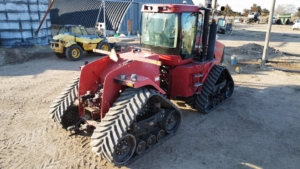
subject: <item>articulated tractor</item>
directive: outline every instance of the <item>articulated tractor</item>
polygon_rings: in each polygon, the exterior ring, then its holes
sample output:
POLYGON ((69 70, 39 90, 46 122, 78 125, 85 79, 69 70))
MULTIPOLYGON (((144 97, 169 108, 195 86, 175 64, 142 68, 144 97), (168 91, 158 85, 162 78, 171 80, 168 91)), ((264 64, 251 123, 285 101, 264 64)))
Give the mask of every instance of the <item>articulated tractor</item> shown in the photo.
POLYGON ((53 103, 50 108, 50 114, 53 120, 63 128, 72 131, 80 131, 86 128, 93 129, 90 145, 93 151, 115 165, 126 165, 136 160, 149 152, 175 134, 181 124, 182 112, 170 99, 184 101, 186 104, 204 114, 211 112, 230 98, 234 90, 234 82, 228 70, 220 64, 224 56, 224 50, 225 46, 216 40, 217 25, 214 15, 209 30, 209 14, 214 11, 210 4, 206 7, 182 4, 143 4, 142 9, 142 19, 141 46, 128 49, 117 53, 112 48, 111 52, 94 49, 94 52, 107 53, 104 57, 80 67, 80 76, 70 83, 53 103), (198 24, 199 20, 203 20, 203 24, 198 24))

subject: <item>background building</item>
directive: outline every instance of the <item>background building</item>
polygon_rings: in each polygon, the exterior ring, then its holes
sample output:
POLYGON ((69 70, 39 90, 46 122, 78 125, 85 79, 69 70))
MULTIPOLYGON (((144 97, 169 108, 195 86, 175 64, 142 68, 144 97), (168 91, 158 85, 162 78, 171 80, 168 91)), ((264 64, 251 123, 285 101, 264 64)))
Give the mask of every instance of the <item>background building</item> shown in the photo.
POLYGON ((5 47, 23 46, 38 45, 48 44, 51 37, 51 29, 50 16, 48 15, 38 34, 35 36, 35 32, 38 28, 39 24, 47 10, 49 4, 49 0, 1 0, 0 3, 0 46, 5 47))
MULTIPOLYGON (((177 3, 182 4, 184 0, 105 0, 105 5, 106 29, 114 32, 118 32, 127 34, 128 30, 132 29, 131 30, 131 34, 135 34, 140 30, 140 26, 141 8, 143 4, 148 3, 156 3, 173 4, 177 3)), ((101 0, 56 0, 51 10, 50 15, 52 24, 62 25, 67 24, 72 24, 83 25, 89 28, 94 28, 97 22, 104 22, 104 14, 103 9, 101 5, 101 0)), ((187 4, 193 4, 193 0, 186 0, 187 4)))

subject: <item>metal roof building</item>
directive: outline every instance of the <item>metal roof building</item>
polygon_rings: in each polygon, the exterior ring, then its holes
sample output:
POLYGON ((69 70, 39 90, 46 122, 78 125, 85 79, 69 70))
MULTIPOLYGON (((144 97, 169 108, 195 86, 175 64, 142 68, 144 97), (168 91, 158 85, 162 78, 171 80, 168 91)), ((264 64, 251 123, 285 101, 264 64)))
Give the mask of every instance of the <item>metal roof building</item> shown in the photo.
MULTIPOLYGON (((70 24, 84 25, 86 27, 90 28, 94 28, 97 22, 104 22, 104 14, 101 0, 56 0, 50 12, 51 23, 59 25, 70 24)), ((141 8, 143 4, 148 3, 179 4, 183 3, 183 0, 105 0, 105 9, 106 29, 111 30, 115 32, 125 33, 130 29, 132 30, 131 34, 135 34, 140 30, 140 26, 141 8)), ((193 0, 186 0, 187 4, 193 4, 193 0)))
POLYGON ((51 27, 50 18, 51 17, 47 16, 45 21, 42 26, 38 34, 36 36, 35 32, 38 28, 41 21, 47 10, 49 4, 49 0, 28 0, 24 1, 20 0, 0 0, 0 47, 12 47, 23 46, 40 45, 49 44, 48 40, 51 39, 51 27))

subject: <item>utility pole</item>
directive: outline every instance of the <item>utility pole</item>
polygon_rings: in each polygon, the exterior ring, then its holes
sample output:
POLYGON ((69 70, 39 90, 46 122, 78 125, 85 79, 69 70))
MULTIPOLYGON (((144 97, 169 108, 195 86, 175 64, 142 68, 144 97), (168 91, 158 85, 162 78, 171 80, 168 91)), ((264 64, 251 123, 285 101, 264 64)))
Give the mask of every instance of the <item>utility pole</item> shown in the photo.
POLYGON ((265 43, 263 53, 261 64, 261 69, 265 69, 265 67, 266 59, 269 45, 270 31, 271 33, 272 24, 274 9, 276 1, 277 0, 272 0, 272 4, 271 9, 269 15, 268 25, 268 29, 266 35, 265 43))
POLYGON ((106 37, 106 19, 105 12, 106 14, 105 9, 105 0, 103 0, 103 4, 104 16, 104 35, 103 33, 104 37, 106 37))

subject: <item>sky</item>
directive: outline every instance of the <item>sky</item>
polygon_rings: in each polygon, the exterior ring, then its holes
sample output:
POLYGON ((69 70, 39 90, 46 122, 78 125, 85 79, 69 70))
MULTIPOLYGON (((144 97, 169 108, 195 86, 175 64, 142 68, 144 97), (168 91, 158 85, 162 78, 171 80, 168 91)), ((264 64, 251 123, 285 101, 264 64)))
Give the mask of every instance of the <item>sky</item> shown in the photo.
MULTIPOLYGON (((255 2, 259 7, 260 5, 262 9, 265 8, 269 10, 271 9, 271 6, 272 0, 218 0, 217 2, 220 6, 224 6, 227 4, 231 7, 233 11, 239 12, 243 12, 243 9, 247 8, 248 10, 255 2)), ((297 8, 300 7, 300 0, 276 0, 275 8, 278 6, 276 5, 287 4, 294 4, 297 8)), ((193 0, 194 4, 197 5, 200 3, 205 4, 204 1, 205 0, 193 0)))

